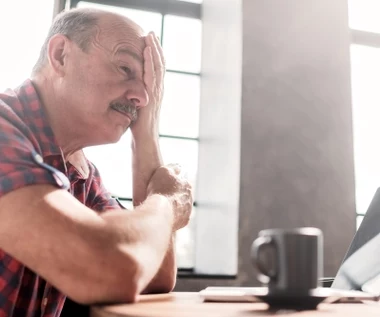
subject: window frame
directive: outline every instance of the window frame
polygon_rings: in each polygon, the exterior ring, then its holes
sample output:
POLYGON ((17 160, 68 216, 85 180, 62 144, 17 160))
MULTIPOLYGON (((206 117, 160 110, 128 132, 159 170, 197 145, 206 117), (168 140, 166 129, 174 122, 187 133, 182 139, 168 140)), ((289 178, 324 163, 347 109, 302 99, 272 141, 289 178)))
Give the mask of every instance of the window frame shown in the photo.
MULTIPOLYGON (((201 4, 182 1, 172 0, 91 0, 85 1, 90 2, 97 4, 100 4, 119 7, 156 12, 165 15, 169 14, 198 19, 201 19, 201 4)), ((71 8, 76 7, 78 3, 83 0, 69 0, 67 5, 71 8)))

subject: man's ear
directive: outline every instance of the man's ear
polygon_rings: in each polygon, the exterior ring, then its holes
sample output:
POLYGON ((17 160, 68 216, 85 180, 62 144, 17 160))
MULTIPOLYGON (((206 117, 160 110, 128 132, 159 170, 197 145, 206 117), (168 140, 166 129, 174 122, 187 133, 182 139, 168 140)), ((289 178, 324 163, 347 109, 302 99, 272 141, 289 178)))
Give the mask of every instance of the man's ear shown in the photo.
POLYGON ((70 49, 70 43, 69 39, 65 36, 61 34, 57 34, 50 38, 47 52, 49 63, 52 68, 59 76, 63 76, 65 74, 65 70, 67 62, 67 54, 70 49))

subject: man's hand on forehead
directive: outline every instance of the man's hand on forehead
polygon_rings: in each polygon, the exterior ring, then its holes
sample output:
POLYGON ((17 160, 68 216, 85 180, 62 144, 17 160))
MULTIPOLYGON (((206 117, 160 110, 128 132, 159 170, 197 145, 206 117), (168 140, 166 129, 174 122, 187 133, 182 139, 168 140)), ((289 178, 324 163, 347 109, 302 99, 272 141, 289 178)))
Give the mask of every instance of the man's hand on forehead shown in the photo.
POLYGON ((152 52, 152 56, 155 66, 161 68, 165 69, 165 60, 162 48, 158 36, 152 31, 153 32, 149 32, 147 36, 145 36, 145 48, 146 50, 149 46, 151 48, 152 52))
POLYGON ((144 38, 145 42, 145 46, 143 54, 144 60, 143 68, 144 70, 143 78, 145 86, 149 99, 147 106, 139 109, 139 118, 131 128, 133 133, 138 134, 145 130, 158 131, 158 125, 164 85, 165 63, 162 47, 156 35, 152 31, 144 38))
POLYGON ((165 69, 165 62, 162 48, 158 39, 155 35, 154 32, 150 32, 145 38, 145 42, 146 46, 144 50, 144 81, 148 89, 148 93, 152 98, 151 100, 155 105, 160 104, 162 96, 163 85, 165 69))

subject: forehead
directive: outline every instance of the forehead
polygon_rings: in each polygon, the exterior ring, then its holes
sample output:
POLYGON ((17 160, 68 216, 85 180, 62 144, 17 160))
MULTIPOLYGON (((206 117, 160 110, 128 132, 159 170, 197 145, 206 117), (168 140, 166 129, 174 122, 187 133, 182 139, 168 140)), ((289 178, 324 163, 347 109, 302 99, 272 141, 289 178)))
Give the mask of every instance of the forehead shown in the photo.
POLYGON ((114 56, 117 55, 121 57, 125 55, 129 55, 138 60, 142 61, 143 57, 143 52, 145 45, 144 35, 142 29, 136 24, 124 17, 112 15, 108 15, 100 19, 95 38, 95 45, 102 47, 114 56))

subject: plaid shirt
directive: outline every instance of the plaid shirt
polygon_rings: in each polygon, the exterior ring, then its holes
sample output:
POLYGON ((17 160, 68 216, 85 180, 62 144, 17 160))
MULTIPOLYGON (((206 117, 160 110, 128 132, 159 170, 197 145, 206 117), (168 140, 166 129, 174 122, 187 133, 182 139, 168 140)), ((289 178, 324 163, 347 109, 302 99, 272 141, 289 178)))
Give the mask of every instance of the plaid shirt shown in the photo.
MULTIPOLYGON (((113 209, 120 208, 118 202, 109 195, 103 186, 97 168, 83 156, 82 163, 87 164, 84 169, 88 171, 88 175, 84 175, 80 166, 69 162, 65 165, 62 155, 49 125, 37 93, 31 81, 27 79, 21 86, 14 90, 7 90, 4 94, 0 94, 0 197, 6 193, 31 184, 51 184, 57 187, 69 190, 77 199, 90 208, 98 212, 113 209)), ((41 316, 48 317, 59 316, 66 298, 62 293, 14 258, 0 249, 0 316, 33 317, 41 316)))

